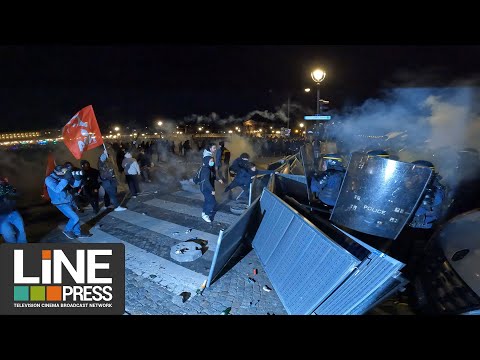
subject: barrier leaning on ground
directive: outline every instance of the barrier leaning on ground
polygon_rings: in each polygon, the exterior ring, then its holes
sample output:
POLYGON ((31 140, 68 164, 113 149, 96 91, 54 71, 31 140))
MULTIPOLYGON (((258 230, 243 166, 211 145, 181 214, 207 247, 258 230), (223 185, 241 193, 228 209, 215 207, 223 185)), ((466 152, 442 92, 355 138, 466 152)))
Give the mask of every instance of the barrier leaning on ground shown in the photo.
POLYGON ((265 189, 260 199, 260 208, 262 215, 262 221, 253 241, 253 246, 266 272, 285 308, 289 314, 306 315, 313 314, 363 314, 395 291, 401 290, 407 282, 398 271, 405 265, 344 232, 326 221, 323 223, 324 229, 320 229, 273 193, 265 189))

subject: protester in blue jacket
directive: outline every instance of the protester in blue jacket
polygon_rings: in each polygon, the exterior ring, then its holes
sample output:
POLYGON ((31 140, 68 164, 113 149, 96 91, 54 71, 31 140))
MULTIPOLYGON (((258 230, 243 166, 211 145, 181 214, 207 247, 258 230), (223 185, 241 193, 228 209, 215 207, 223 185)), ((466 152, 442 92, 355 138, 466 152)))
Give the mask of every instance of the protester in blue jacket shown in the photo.
POLYGON ((66 225, 63 232, 65 236, 70 239, 81 238, 85 238, 91 236, 90 234, 82 233, 80 227, 80 221, 78 216, 75 211, 76 208, 72 194, 68 191, 70 186, 74 188, 79 186, 81 180, 75 180, 72 174, 72 172, 62 165, 57 165, 49 176, 46 177, 45 184, 52 204, 56 206, 69 220, 66 225))

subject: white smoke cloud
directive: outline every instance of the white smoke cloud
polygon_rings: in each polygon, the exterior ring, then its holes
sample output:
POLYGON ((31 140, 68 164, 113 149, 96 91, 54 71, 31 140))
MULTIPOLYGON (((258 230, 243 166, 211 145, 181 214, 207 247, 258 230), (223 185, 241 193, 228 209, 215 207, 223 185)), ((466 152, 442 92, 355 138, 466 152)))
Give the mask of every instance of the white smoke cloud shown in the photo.
POLYGON ((450 187, 454 188, 460 180, 460 176, 456 171, 458 164, 458 156, 457 152, 467 147, 476 149, 480 149, 480 119, 477 102, 479 93, 478 88, 462 86, 463 87, 431 88, 401 88, 388 91, 382 99, 370 99, 366 101, 359 107, 349 109, 335 116, 335 121, 327 126, 328 134, 343 143, 343 150, 347 152, 377 149, 387 150, 391 155, 398 156, 399 160, 409 162, 421 159, 431 161, 450 187))
POLYGON ((290 120, 294 119, 294 117, 298 117, 299 114, 303 115, 312 111, 304 108, 299 104, 292 101, 288 106, 286 102, 272 112, 267 110, 254 110, 247 113, 246 115, 238 117, 233 115, 223 116, 223 117, 214 112, 213 112, 208 115, 202 115, 194 114, 184 117, 183 121, 188 124, 199 124, 210 125, 214 124, 223 127, 232 124, 240 124, 245 121, 248 120, 257 115, 271 122, 283 123, 282 125, 286 124, 288 120, 288 107, 289 105, 290 116, 290 120))

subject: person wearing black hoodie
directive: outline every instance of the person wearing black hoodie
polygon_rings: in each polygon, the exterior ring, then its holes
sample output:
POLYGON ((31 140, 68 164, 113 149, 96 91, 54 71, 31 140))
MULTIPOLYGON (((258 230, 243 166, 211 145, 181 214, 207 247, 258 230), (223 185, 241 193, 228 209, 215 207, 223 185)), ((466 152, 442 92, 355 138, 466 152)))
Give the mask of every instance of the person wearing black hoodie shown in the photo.
POLYGON ((91 167, 89 162, 86 160, 81 160, 81 165, 83 172, 83 181, 84 185, 83 190, 86 197, 88 201, 91 205, 95 213, 98 213, 100 209, 99 206, 99 195, 98 191, 100 187, 99 181, 100 172, 96 169, 91 167))
POLYGON ((209 223, 213 221, 216 212, 217 204, 215 197, 215 183, 216 178, 215 165, 215 158, 216 144, 210 143, 203 153, 202 166, 200 173, 200 189, 205 198, 203 208, 202 215, 202 219, 209 223))

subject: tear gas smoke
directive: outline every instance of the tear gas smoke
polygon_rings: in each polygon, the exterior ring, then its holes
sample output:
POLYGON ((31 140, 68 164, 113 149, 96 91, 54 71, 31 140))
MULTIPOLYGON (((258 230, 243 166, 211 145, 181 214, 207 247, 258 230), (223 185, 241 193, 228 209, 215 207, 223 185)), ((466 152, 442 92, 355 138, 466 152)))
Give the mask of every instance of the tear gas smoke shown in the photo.
POLYGON ((466 174, 458 171, 458 151, 467 148, 480 149, 480 118, 478 108, 479 92, 477 87, 450 87, 448 88, 408 88, 396 89, 386 92, 384 99, 369 99, 360 106, 349 110, 336 116, 335 121, 327 125, 327 134, 341 144, 344 152, 365 151, 377 148, 387 150, 401 161, 427 160, 432 162, 449 187, 453 190, 466 174))

